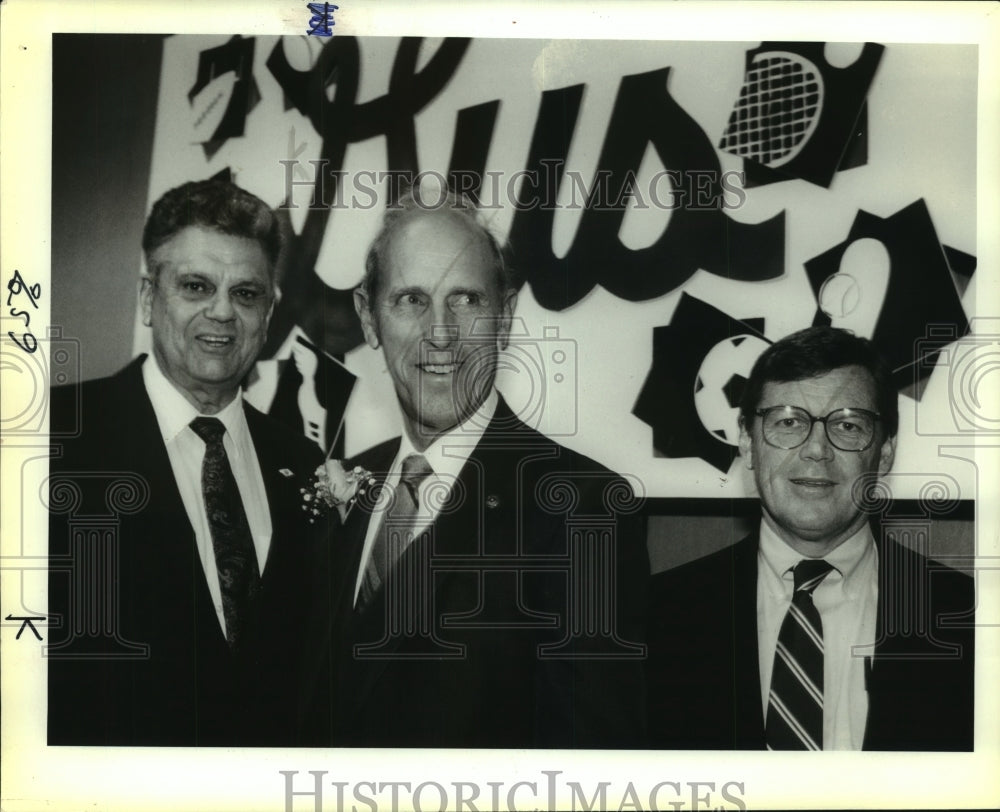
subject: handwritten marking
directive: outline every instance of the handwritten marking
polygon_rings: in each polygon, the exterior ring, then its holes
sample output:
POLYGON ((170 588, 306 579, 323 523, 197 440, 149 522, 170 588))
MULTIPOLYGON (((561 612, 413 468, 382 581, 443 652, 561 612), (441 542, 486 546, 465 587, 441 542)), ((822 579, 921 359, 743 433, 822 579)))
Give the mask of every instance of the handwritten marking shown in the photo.
POLYGON ((32 621, 43 621, 47 619, 43 616, 16 616, 8 615, 5 620, 18 620, 22 621, 21 627, 17 633, 15 639, 19 639, 26 627, 31 629, 32 632, 39 641, 43 639, 33 625, 32 621))
MULTIPOLYGON (((15 318, 23 318, 25 330, 20 340, 16 337, 13 331, 8 331, 8 335, 13 342, 24 351, 30 354, 37 350, 37 339, 28 329, 30 325, 30 311, 17 309, 12 303, 13 298, 24 295, 32 308, 38 309, 37 301, 41 296, 41 287, 38 283, 29 286, 20 274, 19 270, 15 269, 13 276, 7 283, 8 295, 6 304, 10 311, 10 315, 15 318)), ((21 306, 25 306, 22 302, 17 302, 21 306)))
POLYGON ((329 37, 333 36, 332 28, 335 24, 333 18, 333 11, 340 9, 337 5, 324 2, 325 3, 307 3, 307 7, 312 16, 309 22, 310 28, 306 31, 307 35, 314 36, 329 37))

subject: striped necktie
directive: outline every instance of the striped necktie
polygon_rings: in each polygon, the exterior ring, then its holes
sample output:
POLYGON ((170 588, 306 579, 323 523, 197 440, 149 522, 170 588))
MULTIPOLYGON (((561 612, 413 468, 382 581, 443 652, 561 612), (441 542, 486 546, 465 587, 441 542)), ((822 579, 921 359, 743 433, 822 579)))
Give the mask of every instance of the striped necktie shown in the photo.
POLYGON ((418 491, 420 484, 433 470, 425 457, 419 454, 410 454, 403 460, 400 482, 394 493, 393 501, 384 514, 382 523, 373 545, 357 600, 356 611, 361 612, 369 605, 397 561, 413 539, 413 526, 419 507, 418 491))
POLYGON ((812 593, 833 567, 823 559, 803 559, 794 567, 794 588, 792 600, 779 632, 773 667, 766 720, 765 737, 768 750, 823 750, 824 652, 822 621, 813 601, 812 593))

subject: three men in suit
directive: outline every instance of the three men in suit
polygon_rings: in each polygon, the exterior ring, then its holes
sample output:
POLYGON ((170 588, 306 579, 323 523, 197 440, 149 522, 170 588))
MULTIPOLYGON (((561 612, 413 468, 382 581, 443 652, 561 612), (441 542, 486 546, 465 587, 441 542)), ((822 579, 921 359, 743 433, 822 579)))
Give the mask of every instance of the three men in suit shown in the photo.
POLYGON ((539 434, 517 418, 494 388, 495 373, 507 344, 517 294, 500 247, 469 203, 453 194, 428 207, 411 192, 390 209, 368 255, 365 278, 354 296, 368 346, 382 350, 402 414, 403 434, 351 461, 374 474, 378 500, 359 500, 346 519, 344 544, 350 552, 333 618, 332 695, 324 722, 327 741, 344 746, 511 747, 624 747, 642 743, 641 616, 648 565, 637 501, 623 478, 539 434))
POLYGON ((869 487, 892 467, 898 419, 897 397, 887 369, 869 341, 835 328, 814 326, 770 345, 757 361, 747 382, 740 408, 740 453, 754 476, 761 503, 760 529, 729 548, 653 577, 650 589, 648 681, 650 740, 653 747, 695 749, 971 750, 973 745, 974 601, 972 580, 898 544, 892 537, 891 524, 871 521, 869 487))
POLYGON ((153 350, 112 377, 52 390, 52 434, 68 436, 57 447, 50 466, 50 612, 61 624, 49 643, 48 744, 133 745, 280 745, 297 743, 310 684, 316 674, 321 628, 311 626, 329 602, 329 542, 322 530, 306 523, 299 489, 323 458, 317 447, 244 403, 240 386, 263 346, 275 296, 275 266, 281 243, 279 221, 264 202, 227 181, 190 182, 167 192, 154 204, 142 238, 147 268, 140 294, 143 323, 152 329, 153 350))
POLYGON ((388 211, 354 300, 369 347, 382 349, 402 414, 403 434, 355 459, 378 483, 359 499, 332 540, 326 525, 307 523, 299 487, 320 462, 320 449, 244 404, 239 386, 262 348, 274 301, 274 268, 280 244, 277 219, 263 202, 227 182, 205 181, 174 188, 155 204, 144 233, 143 323, 152 328, 153 350, 110 378, 52 390, 51 431, 64 439, 51 460, 50 613, 63 623, 49 638, 49 744, 598 747, 969 750, 973 732, 973 587, 970 579, 900 545, 866 511, 865 487, 892 468, 899 411, 889 374, 869 342, 833 328, 810 328, 771 345, 754 367, 741 404, 741 450, 761 498, 760 529, 736 545, 652 579, 645 684, 643 602, 648 567, 638 504, 623 478, 539 434, 516 417, 493 386, 518 296, 502 251, 471 205, 454 195, 432 208, 409 196, 388 211))

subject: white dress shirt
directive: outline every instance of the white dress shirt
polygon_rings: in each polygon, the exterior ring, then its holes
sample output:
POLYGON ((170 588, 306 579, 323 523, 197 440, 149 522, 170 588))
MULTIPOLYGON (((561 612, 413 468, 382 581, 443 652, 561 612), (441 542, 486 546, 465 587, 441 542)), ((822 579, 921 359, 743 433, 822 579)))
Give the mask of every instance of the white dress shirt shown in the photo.
MULTIPOLYGON (((154 357, 150 355, 143 364, 142 370, 145 387, 151 401, 185 510, 191 524, 207 583, 223 634, 226 630, 221 591, 210 528, 201 483, 202 467, 206 444, 190 427, 191 421, 202 415, 184 397, 164 375, 154 357)), ((272 527, 265 486, 256 453, 245 417, 241 392, 237 391, 233 401, 212 417, 219 419, 226 428, 223 444, 239 490, 253 538, 259 571, 263 574, 272 535, 272 527)))
MULTIPOLYGON (((460 425, 439 436, 422 452, 417 452, 406 430, 402 434, 400 448, 390 468, 385 484, 386 491, 391 494, 399 483, 404 459, 411 454, 421 453, 432 469, 432 473, 423 479, 418 488, 418 513, 414 523, 414 537, 434 522, 466 461, 478 444, 497 407, 499 398, 494 388, 476 411, 460 425), (432 498, 426 498, 432 489, 432 498)), ((377 505, 369 522, 355 587, 355 604, 360 591, 368 561, 382 521, 382 509, 377 505)))
MULTIPOLYGON (((868 524, 823 558, 834 567, 813 592, 813 600, 822 621, 824 642, 824 721, 823 750, 860 750, 863 743, 869 701, 865 685, 865 659, 854 647, 871 646, 875 639, 877 604, 877 550, 868 524)), ((792 569, 804 557, 783 542, 765 522, 761 522, 757 596, 758 648, 763 712, 766 717, 774 657, 780 628, 791 601, 794 583, 792 569)))

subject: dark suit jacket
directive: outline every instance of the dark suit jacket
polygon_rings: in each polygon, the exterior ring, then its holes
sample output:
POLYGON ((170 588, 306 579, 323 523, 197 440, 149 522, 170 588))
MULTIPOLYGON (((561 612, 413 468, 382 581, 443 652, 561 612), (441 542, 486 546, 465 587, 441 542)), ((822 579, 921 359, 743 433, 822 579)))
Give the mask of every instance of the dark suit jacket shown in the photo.
MULTIPOLYGON (((542 436, 519 421, 501 400, 494 418, 461 471, 451 496, 430 530, 408 546, 394 571, 393 582, 423 610, 405 612, 400 626, 392 626, 383 589, 365 612, 356 613, 352 604, 361 553, 371 514, 360 501, 347 519, 345 534, 352 562, 343 572, 342 601, 333 611, 332 699, 324 715, 324 739, 337 746, 513 747, 621 747, 642 744, 642 610, 648 563, 640 514, 626 512, 625 482, 618 475, 542 436), (566 609, 571 593, 580 611, 566 609), (587 639, 582 631, 600 632, 587 639)), ((374 448, 355 461, 383 480, 399 448, 399 438, 374 448)))
MULTIPOLYGON (((764 724, 759 673, 756 593, 759 538, 755 533, 733 546, 651 578, 647 674, 651 747, 683 749, 764 749, 764 724)), ((974 600, 972 579, 890 541, 880 541, 876 642, 867 677, 869 707, 863 748, 867 750, 959 751, 973 748, 974 600)))
POLYGON ((140 358, 113 377, 52 390, 52 434, 80 429, 77 436, 54 441, 50 472, 50 613, 61 627, 50 632, 48 743, 82 745, 296 745, 307 698, 317 677, 323 609, 329 603, 330 545, 322 526, 307 523, 299 491, 323 457, 316 446, 247 405, 246 415, 267 492, 273 532, 256 611, 248 624, 245 650, 234 656, 228 647, 211 600, 194 537, 142 379, 140 358))

